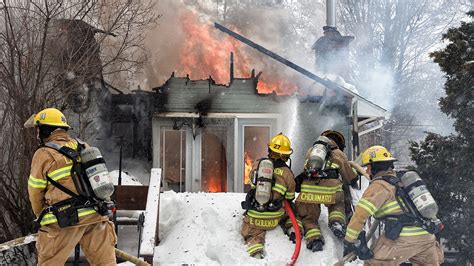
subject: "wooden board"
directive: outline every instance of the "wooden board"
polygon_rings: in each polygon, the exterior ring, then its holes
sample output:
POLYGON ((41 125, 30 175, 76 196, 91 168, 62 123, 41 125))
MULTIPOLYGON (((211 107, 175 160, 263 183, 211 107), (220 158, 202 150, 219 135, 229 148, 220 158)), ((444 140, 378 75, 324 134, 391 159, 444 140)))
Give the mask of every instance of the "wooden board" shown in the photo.
POLYGON ((115 191, 114 195, 116 204, 116 208, 119 210, 145 210, 146 208, 148 192, 148 186, 115 186, 115 191))
POLYGON ((149 262, 153 255, 155 246, 158 245, 159 241, 158 235, 159 229, 159 211, 160 193, 160 189, 162 174, 162 170, 159 168, 152 168, 150 178, 148 195, 145 214, 145 220, 142 239, 140 249, 140 255, 145 257, 149 262))

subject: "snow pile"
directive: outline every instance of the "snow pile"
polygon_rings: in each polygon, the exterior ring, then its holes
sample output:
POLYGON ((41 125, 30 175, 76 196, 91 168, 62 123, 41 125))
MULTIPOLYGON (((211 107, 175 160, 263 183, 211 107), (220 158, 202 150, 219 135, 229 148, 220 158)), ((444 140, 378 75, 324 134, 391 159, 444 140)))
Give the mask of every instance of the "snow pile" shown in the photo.
MULTIPOLYGON (((295 247, 283 233, 280 227, 267 233, 265 247, 266 257, 261 260, 251 258, 246 252, 243 239, 240 232, 243 211, 240 204, 245 197, 244 193, 176 193, 172 191, 166 191, 161 195, 160 204, 160 244, 155 249, 154 261, 161 265, 174 264, 228 265, 247 264, 285 265, 290 259, 295 247)), ((326 242, 322 252, 313 253, 306 248, 303 241, 299 258, 297 262, 298 265, 331 265, 342 257, 343 245, 341 241, 334 238, 327 225, 327 210, 324 206, 320 219, 321 230, 326 242)))
MULTIPOLYGON (((136 177, 132 176, 127 173, 122 171, 121 178, 121 185, 127 185, 138 186, 142 186, 142 184, 136 177)), ((118 185, 118 179, 119 171, 117 170, 115 170, 110 172, 110 176, 114 185, 118 185)))

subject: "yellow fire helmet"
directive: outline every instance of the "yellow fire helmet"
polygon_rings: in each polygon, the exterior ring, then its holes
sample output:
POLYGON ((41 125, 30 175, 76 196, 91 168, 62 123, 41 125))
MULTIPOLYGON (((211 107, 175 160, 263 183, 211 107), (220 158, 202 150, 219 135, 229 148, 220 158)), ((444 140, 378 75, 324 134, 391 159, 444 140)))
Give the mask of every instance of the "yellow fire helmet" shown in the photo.
POLYGON ((59 127, 70 128, 70 127, 67 123, 66 118, 62 112, 55 108, 46 108, 38 113, 33 115, 25 122, 24 126, 28 128, 42 125, 46 125, 59 127))
POLYGON ((381 146, 372 146, 363 152, 361 155, 362 161, 361 159, 362 165, 363 166, 365 166, 372 163, 378 162, 397 161, 385 147, 381 146))
POLYGON ((293 152, 289 138, 281 133, 279 133, 279 134, 273 137, 268 144, 268 146, 273 152, 281 154, 288 155, 292 154, 293 152))

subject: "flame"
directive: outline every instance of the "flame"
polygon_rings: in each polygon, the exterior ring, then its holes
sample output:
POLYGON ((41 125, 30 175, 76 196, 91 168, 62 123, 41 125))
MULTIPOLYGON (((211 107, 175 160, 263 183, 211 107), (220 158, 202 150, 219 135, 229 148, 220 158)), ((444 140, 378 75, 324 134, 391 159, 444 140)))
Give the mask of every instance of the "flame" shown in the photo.
POLYGON ((221 180, 219 178, 212 176, 207 179, 207 186, 206 191, 209 192, 223 192, 221 188, 222 184, 221 180))
POLYGON ((244 184, 249 184, 250 182, 250 172, 252 168, 253 161, 251 157, 250 157, 248 152, 245 152, 244 155, 244 184))
POLYGON ((196 14, 189 10, 181 14, 182 29, 185 36, 185 42, 180 54, 180 68, 185 73, 179 73, 185 75, 189 74, 190 79, 207 79, 210 75, 217 84, 227 84, 230 78, 229 67, 230 53, 234 52, 234 77, 249 77, 252 67, 256 65, 263 67, 263 74, 257 84, 258 93, 271 93, 274 91, 278 94, 291 94, 297 90, 297 86, 288 80, 289 76, 282 73, 278 73, 274 66, 274 62, 270 62, 270 65, 261 65, 262 61, 273 60, 262 55, 250 56, 249 49, 246 45, 227 35, 219 33, 212 25, 201 23, 196 14))
POLYGON ((222 37, 217 35, 217 31, 210 25, 199 22, 196 16, 193 12, 189 11, 183 14, 181 18, 183 31, 186 35, 186 42, 183 49, 180 53, 180 64, 185 74, 189 74, 191 79, 203 79, 208 78, 211 74, 216 83, 223 84, 229 81, 229 68, 227 63, 230 59, 230 52, 234 52, 234 73, 242 76, 245 72, 250 73, 250 66, 248 58, 244 55, 237 53, 244 46, 236 40, 229 36, 222 37))
POLYGON ((257 86, 259 93, 263 93, 268 94, 273 92, 274 91, 278 94, 285 94, 290 92, 294 92, 297 90, 297 86, 294 84, 290 82, 283 79, 279 79, 279 75, 278 77, 277 75, 274 81, 269 81, 259 80, 257 86))

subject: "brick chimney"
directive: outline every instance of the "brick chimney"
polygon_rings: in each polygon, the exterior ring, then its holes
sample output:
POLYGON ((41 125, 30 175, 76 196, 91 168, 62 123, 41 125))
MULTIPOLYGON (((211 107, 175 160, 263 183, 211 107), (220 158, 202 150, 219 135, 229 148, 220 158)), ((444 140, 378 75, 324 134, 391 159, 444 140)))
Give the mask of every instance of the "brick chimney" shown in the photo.
POLYGON ((349 58, 349 44, 354 38, 354 36, 342 36, 337 29, 335 20, 336 16, 336 5, 335 0, 326 0, 326 10, 327 18, 326 23, 327 25, 323 27, 324 35, 321 37, 313 44, 312 49, 315 50, 315 58, 316 70, 328 74, 335 74, 341 76, 347 81, 349 78, 350 63, 349 58))

